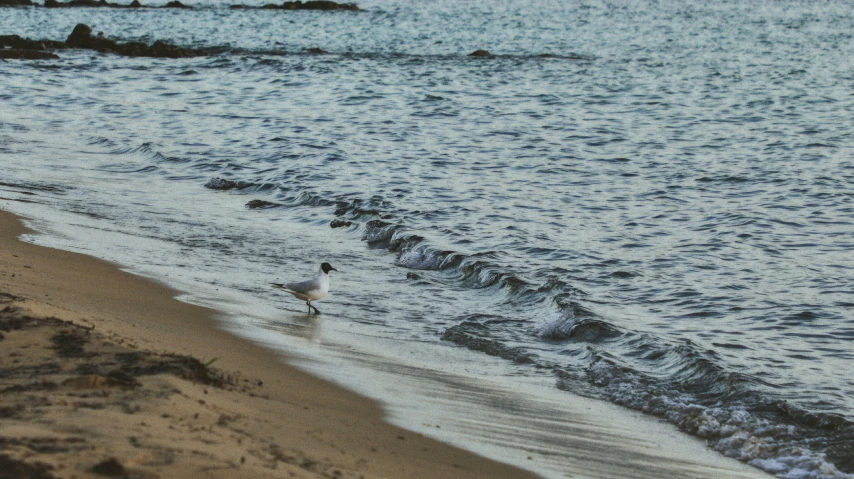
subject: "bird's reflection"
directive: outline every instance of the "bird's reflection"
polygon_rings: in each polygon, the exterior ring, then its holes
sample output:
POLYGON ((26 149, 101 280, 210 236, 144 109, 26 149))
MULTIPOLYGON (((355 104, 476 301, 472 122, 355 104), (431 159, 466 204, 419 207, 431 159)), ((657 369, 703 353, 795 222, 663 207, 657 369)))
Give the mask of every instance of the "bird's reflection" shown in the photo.
POLYGON ((297 325, 299 325, 300 336, 306 338, 312 343, 321 344, 321 330, 323 319, 317 315, 308 314, 298 315, 296 319, 297 325))

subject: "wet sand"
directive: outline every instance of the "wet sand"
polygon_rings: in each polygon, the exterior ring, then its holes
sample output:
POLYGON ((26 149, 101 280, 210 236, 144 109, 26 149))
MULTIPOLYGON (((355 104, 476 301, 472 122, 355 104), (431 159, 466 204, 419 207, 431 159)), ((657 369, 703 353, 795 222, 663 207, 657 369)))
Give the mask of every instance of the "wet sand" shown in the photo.
POLYGON ((0 211, 0 450, 0 477, 264 478, 268 477, 393 478, 532 478, 537 476, 388 424, 380 407, 374 402, 284 364, 275 353, 218 329, 214 311, 173 300, 176 291, 120 270, 114 265, 83 255, 27 244, 16 239, 27 230, 14 215, 0 211))

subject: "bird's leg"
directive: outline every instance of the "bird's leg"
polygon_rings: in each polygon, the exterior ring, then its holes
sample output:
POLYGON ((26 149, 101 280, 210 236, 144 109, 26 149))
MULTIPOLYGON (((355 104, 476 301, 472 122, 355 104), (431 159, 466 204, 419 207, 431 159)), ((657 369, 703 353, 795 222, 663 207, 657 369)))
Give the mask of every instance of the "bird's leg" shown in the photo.
POLYGON ((308 314, 310 314, 312 309, 314 309, 315 313, 316 314, 320 314, 319 310, 315 307, 310 304, 310 300, 309 300, 305 302, 307 304, 309 308, 308 310, 308 314))

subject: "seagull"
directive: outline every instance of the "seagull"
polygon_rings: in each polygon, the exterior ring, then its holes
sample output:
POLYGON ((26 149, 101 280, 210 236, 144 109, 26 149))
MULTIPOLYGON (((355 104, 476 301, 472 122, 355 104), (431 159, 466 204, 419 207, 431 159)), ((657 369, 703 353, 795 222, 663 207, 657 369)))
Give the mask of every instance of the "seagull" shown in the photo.
POLYGON ((311 301, 315 300, 319 300, 327 294, 329 289, 329 271, 339 271, 325 261, 321 264, 319 273, 316 279, 283 284, 271 283, 273 287, 277 288, 289 293, 298 298, 305 301, 309 308, 308 313, 310 314, 313 308, 316 315, 321 313, 316 307, 311 305, 311 301))

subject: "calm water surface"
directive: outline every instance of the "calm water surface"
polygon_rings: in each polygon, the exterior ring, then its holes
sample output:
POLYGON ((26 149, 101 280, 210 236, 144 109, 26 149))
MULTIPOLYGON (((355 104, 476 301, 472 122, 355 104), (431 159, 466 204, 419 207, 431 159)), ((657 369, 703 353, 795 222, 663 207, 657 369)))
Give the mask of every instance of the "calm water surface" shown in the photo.
MULTIPOLYGON (((227 3, 195 3, 203 8, 177 11, 2 9, 0 33, 63 40, 78 21, 121 41, 160 39, 212 51, 210 57, 181 60, 126 58, 86 51, 61 51, 59 61, 0 62, 0 197, 21 212, 61 211, 65 232, 86 230, 93 240, 70 245, 180 283, 205 285, 269 309, 301 310, 299 302, 270 293, 265 284, 312 274, 323 259, 341 270, 320 309, 355 337, 387 339, 414 348, 468 348, 483 357, 482 369, 500 357, 514 377, 546 379, 562 391, 604 399, 658 416, 707 441, 713 449, 785 478, 847 478, 854 472, 854 185, 854 62, 854 7, 843 1, 658 2, 403 2, 361 1, 362 12, 280 12, 227 9, 227 3), (494 58, 469 58, 468 52, 489 49, 494 58), (312 47, 324 48, 328 55, 305 54, 312 47)), ((425 354, 425 361, 446 362, 441 356, 425 354)))

